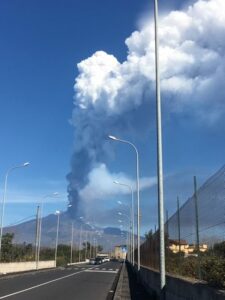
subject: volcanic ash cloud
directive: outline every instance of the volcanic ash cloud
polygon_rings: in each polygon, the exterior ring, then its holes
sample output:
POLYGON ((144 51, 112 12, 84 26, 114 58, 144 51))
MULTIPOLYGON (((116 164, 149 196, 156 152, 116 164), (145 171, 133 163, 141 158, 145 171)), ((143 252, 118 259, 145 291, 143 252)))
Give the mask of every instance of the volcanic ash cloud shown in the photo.
MULTIPOLYGON (((68 176, 69 184, 68 190, 69 194, 69 201, 73 204, 72 211, 76 212, 80 194, 80 190, 84 190, 90 179, 89 173, 106 161, 112 150, 106 137, 110 133, 122 135, 140 132, 144 133, 149 126, 148 121, 133 122, 138 119, 137 113, 152 103, 154 99, 155 74, 154 67, 154 31, 153 20, 149 21, 138 31, 133 32, 125 41, 128 48, 127 59, 121 63, 113 56, 102 51, 98 51, 88 58, 82 61, 78 65, 79 74, 75 80, 74 90, 75 88, 74 107, 72 121, 75 130, 74 137, 74 152, 71 164, 71 172, 68 176)), ((213 126, 219 120, 223 119, 225 110, 225 90, 224 86, 225 68, 225 0, 201 1, 190 6, 184 11, 173 11, 161 18, 159 31, 160 41, 160 60, 162 95, 163 104, 167 113, 188 114, 200 122, 213 126)))

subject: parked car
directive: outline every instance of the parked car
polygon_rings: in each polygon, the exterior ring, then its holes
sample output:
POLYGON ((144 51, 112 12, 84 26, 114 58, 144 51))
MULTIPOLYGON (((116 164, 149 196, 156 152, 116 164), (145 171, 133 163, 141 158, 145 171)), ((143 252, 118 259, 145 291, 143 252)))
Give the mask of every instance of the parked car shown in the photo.
POLYGON ((101 258, 103 263, 105 262, 109 262, 110 260, 108 256, 99 256, 97 257, 101 258))
POLYGON ((89 264, 94 265, 95 265, 95 258, 90 258, 89 260, 89 264))
POLYGON ((109 257, 104 257, 104 261, 106 262, 110 262, 110 261, 109 257))
POLYGON ((95 262, 96 265, 102 264, 103 262, 101 257, 96 257, 95 262))

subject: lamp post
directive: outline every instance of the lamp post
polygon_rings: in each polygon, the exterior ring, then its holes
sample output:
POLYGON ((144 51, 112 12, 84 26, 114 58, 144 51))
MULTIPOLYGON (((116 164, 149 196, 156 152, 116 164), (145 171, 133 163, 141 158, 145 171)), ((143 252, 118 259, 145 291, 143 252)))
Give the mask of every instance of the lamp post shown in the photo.
POLYGON ((87 229, 86 231, 85 244, 85 262, 87 259, 87 229))
POLYGON ((71 232, 71 251, 70 260, 70 264, 72 264, 73 260, 73 243, 74 229, 74 224, 72 221, 71 232))
POLYGON ((134 249, 132 249, 132 216, 128 217, 130 216, 123 213, 119 212, 118 211, 118 215, 119 215, 126 218, 128 222, 127 225, 128 223, 128 232, 129 236, 128 234, 129 248, 129 254, 128 256, 130 261, 132 262, 132 260, 134 249))
POLYGON ((39 231, 40 227, 39 229, 40 215, 39 217, 40 211, 40 207, 38 204, 37 208, 36 221, 36 230, 35 245, 35 255, 36 269, 38 269, 38 247, 39 235, 39 231))
MULTIPOLYGON (((90 246, 89 253, 90 259, 92 256, 92 255, 96 254, 97 250, 96 246, 95 248, 95 243, 97 243, 97 239, 95 237, 94 233, 97 234, 99 233, 97 229, 98 229, 97 226, 93 225, 93 220, 92 222, 88 221, 89 222, 84 223, 90 226, 93 231, 94 229, 94 232, 90 232, 89 235, 90 246), (93 241, 93 246, 92 244, 93 241)), ((83 219, 85 218, 81 217, 79 218, 83 219)), ((87 247, 87 243, 86 241, 86 246, 84 247, 87 247)), ((86 252, 87 254, 87 250, 85 250, 86 252)), ((87 233, 86 236, 87 238, 87 233)))
POLYGON ((82 231, 82 225, 80 225, 80 234, 79 247, 79 261, 80 263, 81 255, 81 245, 82 231))
POLYGON ((160 245, 160 286, 162 294, 162 298, 166 282, 165 271, 165 247, 164 224, 164 202, 163 179, 163 168, 162 145, 162 130, 161 111, 161 107, 160 84, 159 61, 159 50, 158 27, 158 0, 154 0, 154 6, 155 28, 155 61, 156 83, 156 115, 157 137, 157 160, 158 194, 158 217, 159 223, 160 245))
MULTIPOLYGON (((114 181, 114 183, 119 185, 127 187, 130 190, 131 194, 131 212, 132 228, 132 263, 134 267, 134 251, 135 247, 134 242, 134 207, 133 194, 133 190, 132 186, 127 184, 121 183, 117 181, 114 181)), ((118 201, 119 204, 122 204, 122 202, 118 201)))
POLYGON ((39 264, 40 252, 41 242, 42 226, 43 210, 44 199, 51 197, 56 197, 60 194, 57 192, 53 192, 55 193, 45 195, 41 200, 40 211, 39 229, 38 231, 39 233, 38 238, 38 242, 37 259, 37 263, 36 261, 37 268, 38 270, 39 264))
POLYGON ((55 268, 57 265, 57 258, 58 244, 59 228, 59 221, 60 215, 60 211, 56 211, 55 213, 57 216, 57 225, 56 236, 55 251, 55 268))
POLYGON ((135 150, 136 156, 136 180, 137 198, 137 257, 138 272, 140 269, 140 198, 139 193, 140 195, 139 188, 139 154, 136 146, 132 143, 126 140, 120 139, 114 136, 110 135, 108 137, 113 140, 116 141, 118 141, 129 145, 135 150))
POLYGON ((92 258, 92 246, 91 244, 92 240, 91 242, 92 235, 91 237, 91 233, 90 231, 89 236, 90 245, 89 254, 90 258, 92 258))
MULTIPOLYGON (((92 241, 91 242, 92 235, 91 237, 91 232, 89 232, 89 260, 92 256, 92 248, 91 243, 92 241)), ((85 257, 88 257, 88 246, 87 248, 88 244, 88 233, 86 229, 86 238, 85 253, 85 257)), ((85 224, 91 227, 92 229, 93 227, 94 226, 90 225, 90 222, 88 221, 87 220, 85 224)))
MULTIPOLYGON (((131 226, 130 220, 128 215, 124 214, 123 214, 120 212, 118 212, 118 215, 123 216, 125 216, 127 219, 127 223, 120 219, 118 221, 119 223, 124 223, 126 224, 128 229, 127 232, 127 254, 128 260, 130 260, 131 252, 131 233, 129 229, 131 228, 130 224, 131 226)), ((123 228, 123 225, 121 224, 121 228, 123 228)))
POLYGON ((4 213, 5 207, 6 195, 7 189, 8 177, 11 172, 16 169, 25 167, 30 165, 30 163, 28 162, 26 162, 21 165, 15 166, 11 168, 8 169, 5 176, 4 188, 4 192, 2 206, 1 221, 0 238, 0 261, 1 259, 2 241, 3 227, 4 213))

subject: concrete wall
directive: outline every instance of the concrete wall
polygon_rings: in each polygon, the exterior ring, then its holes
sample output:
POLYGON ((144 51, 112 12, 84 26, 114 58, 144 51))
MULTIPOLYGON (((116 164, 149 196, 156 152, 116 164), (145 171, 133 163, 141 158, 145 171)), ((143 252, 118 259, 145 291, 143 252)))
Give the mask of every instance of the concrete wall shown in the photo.
MULTIPOLYGON (((195 280, 187 280, 186 278, 176 277, 171 275, 167 275, 166 280, 165 299, 168 300, 225 300, 225 291, 220 291, 209 287, 206 283, 195 280)), ((160 274, 156 271, 149 268, 141 267, 139 274, 141 282, 146 288, 150 294, 155 295, 156 299, 160 294, 160 274)))
MULTIPOLYGON (((4 263, 0 263, 0 274, 3 274, 20 272, 32 270, 36 270, 36 262, 34 261, 30 262, 20 262, 4 263)), ((54 268, 55 266, 55 261, 53 260, 51 261, 39 261, 39 264, 38 269, 54 268)))

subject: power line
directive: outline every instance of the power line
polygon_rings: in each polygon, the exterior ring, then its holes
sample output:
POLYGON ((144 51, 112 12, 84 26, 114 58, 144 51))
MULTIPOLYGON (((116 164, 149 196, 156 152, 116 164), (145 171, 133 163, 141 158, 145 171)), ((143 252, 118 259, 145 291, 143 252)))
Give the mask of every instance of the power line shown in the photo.
POLYGON ((35 215, 30 215, 32 216, 27 217, 17 221, 17 222, 9 224, 7 227, 11 227, 17 225, 18 225, 23 222, 35 217, 35 215))

